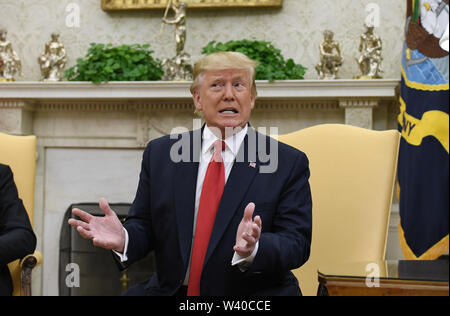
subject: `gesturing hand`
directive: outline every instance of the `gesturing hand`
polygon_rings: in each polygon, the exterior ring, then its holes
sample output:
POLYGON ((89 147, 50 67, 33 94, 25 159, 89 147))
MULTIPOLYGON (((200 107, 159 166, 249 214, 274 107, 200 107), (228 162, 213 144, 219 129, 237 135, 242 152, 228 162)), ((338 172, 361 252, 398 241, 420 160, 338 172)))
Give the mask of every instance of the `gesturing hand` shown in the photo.
POLYGON ((72 213, 80 218, 82 220, 69 219, 68 223, 75 228, 83 238, 92 240, 94 245, 103 248, 123 253, 125 244, 125 233, 122 225, 116 214, 109 206, 108 202, 102 197, 99 202, 100 209, 104 212, 105 216, 103 217, 97 217, 89 214, 77 208, 72 209, 72 213))
POLYGON ((236 243, 233 248, 236 253, 245 258, 251 255, 260 237, 261 233, 262 222, 260 216, 256 216, 253 221, 252 218, 255 208, 255 203, 249 203, 245 209, 243 218, 240 223, 238 227, 236 238, 236 243))

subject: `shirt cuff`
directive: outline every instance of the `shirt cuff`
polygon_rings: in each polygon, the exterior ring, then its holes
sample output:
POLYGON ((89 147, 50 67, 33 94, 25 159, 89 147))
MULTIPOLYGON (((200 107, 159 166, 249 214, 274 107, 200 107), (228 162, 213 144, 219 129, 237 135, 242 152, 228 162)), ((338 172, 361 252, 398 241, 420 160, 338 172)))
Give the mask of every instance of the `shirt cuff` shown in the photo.
POLYGON ((239 255, 239 254, 235 252, 232 261, 232 266, 234 266, 238 265, 240 269, 245 271, 253 262, 258 250, 259 245, 259 241, 258 241, 255 246, 255 248, 250 256, 246 257, 243 257, 239 255))
POLYGON ((125 243, 124 250, 123 254, 118 252, 114 250, 111 250, 120 258, 120 262, 124 262, 128 261, 127 252, 128 245, 129 239, 128 233, 126 229, 124 227, 123 229, 125 233, 125 243))

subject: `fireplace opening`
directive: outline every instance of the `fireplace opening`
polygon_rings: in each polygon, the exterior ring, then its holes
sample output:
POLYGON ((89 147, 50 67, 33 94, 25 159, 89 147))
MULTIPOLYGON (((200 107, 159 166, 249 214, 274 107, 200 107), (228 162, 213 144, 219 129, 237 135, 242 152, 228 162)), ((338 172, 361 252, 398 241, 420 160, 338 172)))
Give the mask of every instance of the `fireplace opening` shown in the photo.
MULTIPOLYGON (((82 238, 76 230, 70 226, 67 222, 69 218, 74 218, 71 212, 73 208, 79 208, 95 216, 104 216, 97 203, 80 203, 70 205, 65 214, 61 228, 60 241, 59 276, 59 296, 119 296, 130 287, 151 277, 155 271, 155 264, 154 253, 152 252, 145 258, 135 263, 127 269, 120 272, 111 251, 93 246, 92 241, 82 238)), ((109 205, 115 211, 121 221, 125 220, 130 208, 130 204, 119 203, 109 205)))

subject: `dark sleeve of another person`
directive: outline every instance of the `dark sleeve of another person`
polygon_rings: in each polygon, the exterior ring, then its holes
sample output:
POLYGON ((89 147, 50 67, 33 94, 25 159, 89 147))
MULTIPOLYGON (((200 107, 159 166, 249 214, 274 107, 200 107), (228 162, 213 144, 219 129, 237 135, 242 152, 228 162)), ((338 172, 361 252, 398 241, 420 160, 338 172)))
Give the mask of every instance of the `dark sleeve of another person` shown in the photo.
POLYGON ((36 238, 31 226, 28 216, 21 199, 18 196, 18 192, 14 180, 12 171, 8 166, 0 165, 0 266, 4 265, 10 262, 24 257, 34 252, 36 247, 36 238))

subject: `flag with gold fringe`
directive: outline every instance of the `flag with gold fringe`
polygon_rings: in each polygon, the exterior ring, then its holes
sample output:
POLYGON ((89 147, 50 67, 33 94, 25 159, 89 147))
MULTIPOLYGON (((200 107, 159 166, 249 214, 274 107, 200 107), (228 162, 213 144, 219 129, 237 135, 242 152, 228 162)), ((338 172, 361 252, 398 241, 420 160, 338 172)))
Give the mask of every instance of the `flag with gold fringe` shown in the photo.
POLYGON ((402 135, 400 146, 398 172, 398 189, 400 208, 399 239, 405 259, 436 259, 449 249, 449 66, 448 39, 445 47, 445 33, 448 29, 448 0, 431 0, 427 1, 407 0, 407 10, 406 39, 402 53, 402 73, 400 99, 400 112, 398 116, 399 129, 402 135))

